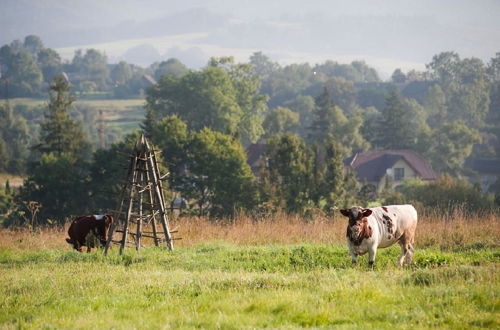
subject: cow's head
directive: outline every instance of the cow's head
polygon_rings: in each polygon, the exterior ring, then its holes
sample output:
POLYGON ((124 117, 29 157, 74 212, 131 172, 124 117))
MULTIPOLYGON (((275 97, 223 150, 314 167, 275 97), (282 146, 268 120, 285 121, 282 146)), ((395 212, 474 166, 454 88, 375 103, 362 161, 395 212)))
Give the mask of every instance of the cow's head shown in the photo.
POLYGON ((107 241, 107 235, 110 228, 114 221, 114 220, 113 216, 109 215, 105 215, 101 217, 95 217, 96 221, 96 234, 99 238, 101 243, 104 247, 107 241))
POLYGON ((354 206, 349 209, 340 209, 341 214, 349 218, 348 229, 348 233, 351 232, 356 236, 359 236, 366 226, 368 221, 367 217, 372 214, 372 210, 363 208, 358 206, 354 206))

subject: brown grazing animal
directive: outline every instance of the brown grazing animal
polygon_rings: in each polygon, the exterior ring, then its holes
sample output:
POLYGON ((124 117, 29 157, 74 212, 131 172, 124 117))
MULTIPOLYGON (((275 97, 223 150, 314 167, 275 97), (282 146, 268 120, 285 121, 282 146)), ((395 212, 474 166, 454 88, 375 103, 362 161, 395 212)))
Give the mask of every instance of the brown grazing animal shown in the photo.
POLYGON ((368 252, 369 254, 369 265, 374 265, 377 248, 385 248, 397 242, 401 245, 401 255, 397 262, 401 265, 405 264, 410 264, 414 249, 413 247, 414 237, 417 224, 417 212, 412 205, 391 205, 366 209, 359 207, 353 207, 349 209, 341 209, 340 212, 345 216, 349 218, 346 235, 349 249, 353 263, 357 263, 357 257, 368 252))
POLYGON ((87 252, 90 252, 92 248, 96 247, 96 241, 104 246, 106 244, 108 231, 114 220, 113 216, 109 215, 90 215, 86 216, 81 216, 76 218, 71 224, 68 230, 68 234, 70 238, 65 239, 70 244, 72 244, 74 249, 82 253, 82 247, 87 245, 87 252))

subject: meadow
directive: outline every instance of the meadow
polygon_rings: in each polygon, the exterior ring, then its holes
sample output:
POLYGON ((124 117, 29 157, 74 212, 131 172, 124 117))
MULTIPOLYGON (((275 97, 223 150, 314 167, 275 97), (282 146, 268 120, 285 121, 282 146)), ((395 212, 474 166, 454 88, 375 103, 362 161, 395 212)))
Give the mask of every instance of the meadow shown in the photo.
MULTIPOLYGON (((97 111, 102 110, 104 114, 104 119, 108 128, 118 130, 126 134, 135 129, 139 128, 139 124, 144 120, 144 110, 145 100, 141 98, 133 99, 83 99, 77 99, 74 104, 75 107, 83 106, 93 109, 97 114, 97 111)), ((47 105, 48 100, 43 98, 15 98, 10 100, 11 104, 15 105, 17 104, 24 105, 31 108, 38 107, 43 107, 47 105)))
POLYGON ((365 255, 356 266, 351 265, 345 242, 345 221, 343 217, 321 217, 306 219, 283 215, 271 216, 256 220, 241 215, 231 222, 211 221, 200 218, 182 218, 173 221, 172 228, 178 228, 181 240, 176 241, 173 253, 164 248, 146 247, 138 251, 128 247, 122 256, 115 247, 107 257, 97 250, 90 253, 75 253, 64 240, 66 228, 36 230, 38 231, 0 229, 0 328, 114 328, 118 329, 199 328, 239 329, 244 328, 431 328, 498 328, 500 301, 500 216, 489 213, 480 217, 457 212, 447 216, 425 215, 420 217, 416 240, 416 252, 411 266, 402 268, 396 265, 399 246, 379 250, 375 269, 369 269, 365 255))

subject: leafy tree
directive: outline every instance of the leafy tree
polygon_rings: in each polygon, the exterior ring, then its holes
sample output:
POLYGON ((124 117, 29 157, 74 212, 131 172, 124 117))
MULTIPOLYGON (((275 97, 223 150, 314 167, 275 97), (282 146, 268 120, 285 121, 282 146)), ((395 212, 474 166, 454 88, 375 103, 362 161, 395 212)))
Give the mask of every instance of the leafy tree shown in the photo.
POLYGON ((310 87, 311 83, 314 79, 314 74, 310 65, 306 63, 304 64, 292 64, 279 69, 273 74, 269 78, 264 84, 262 92, 270 96, 269 105, 271 107, 275 107, 280 105, 287 101, 292 99, 299 94, 304 94, 303 92, 310 87))
POLYGON ((490 95, 491 102, 490 105, 490 112, 495 113, 498 115, 500 114, 500 52, 497 52, 495 57, 492 58, 488 64, 486 72, 487 72, 487 76, 491 86, 490 95))
POLYGON ((25 49, 31 53, 32 55, 37 56, 37 55, 44 47, 42 40, 37 36, 35 35, 29 35, 25 37, 23 45, 25 49))
POLYGON ((455 175, 459 175, 465 159, 471 154, 473 145, 480 141, 479 132, 462 121, 457 121, 444 124, 441 129, 434 131, 432 137, 433 145, 428 146, 426 154, 430 159, 434 168, 439 172, 446 172, 455 175))
POLYGON ((35 57, 21 45, 15 47, 15 43, 11 43, 11 45, 6 45, 0 48, 0 66, 2 79, 8 84, 8 90, 9 96, 5 90, 5 97, 20 96, 29 96, 38 93, 42 84, 42 74, 35 60, 35 57))
POLYGON ((266 199, 272 201, 274 208, 284 209, 292 213, 299 213, 304 211, 306 207, 310 204, 312 179, 311 175, 312 163, 312 154, 303 141, 297 135, 289 134, 285 134, 268 139, 268 148, 265 155, 268 159, 268 167, 263 179, 266 187, 262 187, 267 193, 266 199))
POLYGON ((94 49, 87 49, 84 55, 82 50, 77 50, 71 64, 71 69, 78 75, 74 80, 79 86, 82 82, 89 81, 94 82, 99 90, 105 90, 109 79, 109 71, 107 63, 107 59, 105 55, 94 49))
POLYGON ((58 53, 52 49, 48 48, 40 50, 37 55, 38 64, 42 72, 45 82, 51 82, 54 77, 62 73, 62 62, 60 57, 58 53))
POLYGON ((245 141, 254 142, 262 133, 262 113, 265 109, 265 97, 259 94, 259 84, 247 66, 236 65, 227 59, 217 60, 213 59, 211 64, 199 72, 191 71, 179 78, 170 75, 164 77, 148 91, 147 106, 153 116, 157 119, 167 115, 175 114, 187 123, 190 129, 199 130, 205 127, 224 133, 237 134, 245 141))
POLYGON ((406 76, 399 68, 395 70, 391 76, 391 79, 393 83, 398 84, 402 84, 406 82, 406 76))
POLYGON ((430 76, 438 82, 442 89, 446 97, 447 111, 447 121, 459 120, 463 120, 470 123, 473 127, 478 128, 484 125, 484 120, 488 111, 490 102, 489 95, 489 86, 486 74, 486 69, 483 62, 476 58, 470 58, 461 60, 457 53, 451 52, 445 52, 434 56, 432 62, 427 65, 430 76))
POLYGON ((316 106, 313 113, 313 122, 310 128, 310 141, 321 144, 332 138, 344 145, 347 153, 351 153, 353 149, 358 150, 363 150, 367 148, 368 144, 361 135, 360 130, 363 120, 359 112, 354 112, 352 116, 347 117, 339 107, 333 105, 330 94, 326 86, 322 92, 315 100, 316 106))
POLYGON ((262 80, 267 80, 272 74, 278 70, 279 66, 278 64, 272 61, 265 55, 261 52, 254 52, 250 58, 250 63, 252 67, 254 72, 259 76, 260 76, 262 80))
POLYGON ((13 213, 16 207, 15 200, 14 201, 15 195, 13 189, 11 188, 8 180, 7 180, 4 187, 0 187, 0 225, 2 225, 7 218, 13 213))
POLYGON ((375 145, 377 141, 378 137, 378 124, 381 120, 382 116, 380 111, 376 107, 371 106, 364 109, 360 109, 360 114, 363 118, 363 122, 360 130, 364 139, 373 145, 375 145))
POLYGON ((316 97, 315 102, 315 108, 313 114, 313 120, 312 124, 310 128, 312 140, 321 141, 325 140, 329 134, 331 134, 334 132, 330 132, 330 124, 328 120, 329 114, 335 111, 333 103, 332 103, 330 94, 327 88, 325 86, 322 93, 316 97))
POLYGON ((262 126, 263 118, 263 114, 267 109, 266 102, 268 98, 267 95, 260 94, 260 89, 261 83, 259 77, 254 73, 250 64, 236 64, 233 57, 223 57, 221 58, 212 58, 210 61, 210 66, 222 68, 228 73, 235 89, 237 102, 243 114, 238 125, 238 131, 241 135, 242 139, 244 143, 252 142, 256 142, 259 137, 264 133, 262 126))
POLYGON ((3 139, 4 138, 0 137, 0 170, 1 172, 5 172, 7 169, 9 159, 8 148, 8 147, 6 143, 3 139))
POLYGON ((313 117, 313 113, 315 106, 315 102, 313 97, 308 95, 304 95, 300 94, 294 98, 284 103, 284 106, 299 114, 299 134, 304 137, 307 136, 308 131, 312 124, 313 117))
POLYGON ((461 61, 459 69, 459 79, 460 83, 456 92, 450 99, 450 111, 453 117, 463 120, 471 124, 476 128, 483 126, 486 115, 489 109, 489 86, 486 75, 486 70, 482 61, 476 58, 470 58, 461 61))
POLYGON ((207 127, 222 132, 235 132, 241 117, 243 113, 236 100, 236 93, 230 77, 224 70, 214 67, 208 67, 199 72, 191 72, 179 79, 169 76, 164 76, 159 82, 148 91, 147 105, 158 118, 168 115, 176 114, 187 123, 189 128, 197 130, 207 127))
POLYGON ((120 61, 117 65, 115 65, 111 71, 111 78, 113 82, 117 85, 122 85, 132 78, 133 75, 132 68, 128 63, 124 61, 120 61))
POLYGON ((381 114, 380 122, 378 122, 377 133, 375 142, 378 147, 384 149, 401 149, 410 148, 414 143, 413 138, 410 133, 411 129, 407 116, 404 111, 402 101, 396 88, 390 88, 386 100, 386 104, 381 114))
POLYGON ((86 165, 81 162, 75 162, 72 157, 66 154, 56 155, 53 153, 48 153, 42 155, 39 163, 29 170, 29 175, 22 187, 20 193, 20 199, 27 202, 34 201, 40 203, 42 207, 39 215, 43 223, 48 223, 48 219, 56 220, 58 224, 63 224, 66 217, 86 213, 88 204, 88 197, 86 183, 87 172, 86 165))
POLYGON ((144 129, 151 138, 152 142, 160 148, 166 165, 170 174, 169 177, 170 186, 178 190, 182 190, 184 182, 183 179, 184 172, 188 165, 188 150, 190 141, 190 137, 188 133, 187 124, 181 120, 178 116, 174 115, 164 117, 160 122, 153 122, 148 125, 145 125, 144 129))
POLYGON ((158 66, 154 73, 154 77, 158 80, 162 77, 166 75, 172 75, 178 78, 183 76, 188 73, 189 70, 182 62, 175 58, 171 58, 166 61, 161 62, 158 66))
POLYGON ((353 83, 341 77, 333 77, 329 79, 324 81, 318 81, 318 83, 314 84, 307 90, 308 94, 318 95, 323 88, 326 88, 331 98, 332 103, 337 106, 344 110, 349 111, 354 109, 356 101, 356 94, 353 83))
MULTIPOLYGON (((490 100, 491 100, 489 112, 486 119, 487 127, 489 131, 496 135, 497 138, 500 142, 500 52, 498 52, 495 57, 492 58, 488 64, 487 69, 487 74, 490 85, 490 100)), ((496 156, 500 155, 500 146, 496 151, 496 156)))
POLYGON ((442 89, 439 84, 435 84, 427 90, 427 94, 425 100, 425 106, 428 111, 430 120, 428 121, 431 127, 439 129, 444 124, 447 117, 447 110, 446 97, 442 89))
MULTIPOLYGON (((115 86, 113 93, 116 98, 120 98, 143 97, 144 89, 144 83, 143 78, 146 71, 136 66, 130 65, 132 71, 132 75, 123 84, 115 86)), ((126 72, 126 66, 124 66, 125 71, 119 75, 124 74, 121 79, 128 76, 126 72)), ((117 78, 117 76, 114 77, 117 78)))
POLYGON ((326 201, 325 206, 327 210, 334 206, 343 206, 346 201, 346 194, 347 188, 346 183, 346 178, 344 175, 344 164, 345 152, 340 144, 330 139, 325 146, 325 166, 323 175, 321 175, 321 181, 317 183, 317 188, 319 191, 319 196, 326 201))
POLYGON ((375 69, 371 68, 363 61, 354 61, 350 64, 340 64, 333 61, 329 60, 324 63, 315 66, 313 70, 318 73, 324 73, 328 77, 341 77, 349 81, 354 82, 376 82, 380 81, 377 73, 375 69))
POLYGON ((50 87, 49 94, 50 98, 47 111, 45 112, 44 119, 41 125, 41 131, 40 144, 34 148, 42 153, 54 153, 57 157, 65 153, 67 157, 80 158, 84 158, 89 156, 89 145, 84 136, 80 125, 79 125, 70 118, 69 111, 72 104, 75 100, 70 94, 70 85, 62 75, 55 77, 50 87))
POLYGON ((358 87, 356 99, 358 106, 365 108, 373 107, 380 111, 384 108, 384 106, 386 95, 386 91, 381 88, 374 87, 371 85, 364 86, 358 87))
POLYGON ((287 108, 283 107, 278 107, 271 110, 267 115, 264 121, 263 125, 267 136, 271 136, 276 134, 289 133, 294 133, 297 129, 299 125, 299 114, 294 112, 287 108))
POLYGON ((227 216, 233 216, 237 210, 249 210, 256 205, 257 197, 253 176, 249 166, 246 161, 246 155, 241 144, 231 136, 227 135, 205 128, 198 132, 193 133, 189 147, 189 160, 188 173, 185 179, 187 183, 184 189, 186 197, 196 200, 200 214, 205 214, 207 210, 212 217, 227 216))
POLYGON ((456 89, 458 70, 460 63, 460 58, 458 54, 454 52, 442 52, 441 54, 435 55, 430 63, 426 65, 427 68, 430 73, 430 77, 438 82, 443 89, 446 94, 449 95, 456 89))
POLYGON ((28 131, 28 127, 25 119, 14 115, 9 103, 7 103, 3 106, 0 106, 0 118, 4 118, 0 123, 0 156, 2 159, 0 162, 0 171, 5 171, 19 174, 24 173, 26 164, 29 154, 29 149, 30 137, 28 131))

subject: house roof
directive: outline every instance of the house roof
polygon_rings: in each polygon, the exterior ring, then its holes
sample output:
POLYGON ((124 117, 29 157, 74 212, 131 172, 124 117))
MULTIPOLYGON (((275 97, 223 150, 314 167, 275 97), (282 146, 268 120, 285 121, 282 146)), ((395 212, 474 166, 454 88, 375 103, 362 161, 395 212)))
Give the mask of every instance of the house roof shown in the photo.
POLYGON ((155 85, 157 82, 151 75, 145 74, 142 77, 143 81, 150 86, 153 85, 155 85))
POLYGON ((500 158, 473 157, 470 157, 466 159, 464 166, 466 167, 481 174, 500 174, 500 158))
POLYGON ((423 180, 437 180, 438 176, 434 171, 429 163, 420 155, 410 150, 385 150, 381 151, 370 151, 357 153, 353 156, 345 160, 345 164, 355 168, 358 179, 371 182, 380 180, 386 173, 387 169, 392 167, 398 160, 402 159, 415 170, 417 177, 423 180))

